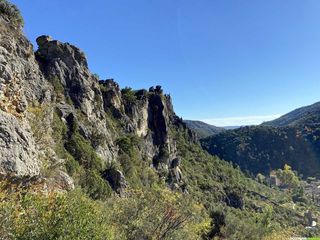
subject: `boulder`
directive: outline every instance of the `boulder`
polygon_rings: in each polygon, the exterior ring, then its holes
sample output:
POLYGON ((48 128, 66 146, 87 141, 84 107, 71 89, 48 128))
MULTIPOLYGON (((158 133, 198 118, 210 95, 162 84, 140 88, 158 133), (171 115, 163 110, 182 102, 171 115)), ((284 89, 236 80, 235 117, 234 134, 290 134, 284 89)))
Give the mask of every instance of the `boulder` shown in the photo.
POLYGON ((49 185, 49 189, 52 188, 53 190, 57 190, 68 191, 74 190, 75 187, 73 179, 67 174, 64 172, 60 170, 58 170, 54 175, 53 177, 47 180, 47 181, 49 185))
POLYGON ((40 46, 42 46, 51 41, 52 41, 52 37, 51 36, 43 35, 41 36, 39 36, 36 40, 37 44, 40 46))

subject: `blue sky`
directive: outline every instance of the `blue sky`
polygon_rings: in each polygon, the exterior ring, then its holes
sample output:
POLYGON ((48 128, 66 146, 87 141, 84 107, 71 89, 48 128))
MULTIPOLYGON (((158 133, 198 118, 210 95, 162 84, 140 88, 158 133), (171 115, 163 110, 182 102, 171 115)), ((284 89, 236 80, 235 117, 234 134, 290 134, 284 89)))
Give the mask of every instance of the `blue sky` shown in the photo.
POLYGON ((166 92, 171 94, 176 113, 186 119, 198 119, 221 126, 228 125, 254 124, 271 119, 301 106, 311 104, 320 100, 320 1, 316 0, 142 0, 56 0, 52 1, 36 0, 12 0, 21 10, 26 22, 24 31, 34 44, 36 37, 42 34, 50 35, 55 39, 76 45, 86 53, 91 71, 98 74, 102 79, 113 78, 123 87, 128 86, 135 88, 148 88, 153 85, 162 85, 166 92))

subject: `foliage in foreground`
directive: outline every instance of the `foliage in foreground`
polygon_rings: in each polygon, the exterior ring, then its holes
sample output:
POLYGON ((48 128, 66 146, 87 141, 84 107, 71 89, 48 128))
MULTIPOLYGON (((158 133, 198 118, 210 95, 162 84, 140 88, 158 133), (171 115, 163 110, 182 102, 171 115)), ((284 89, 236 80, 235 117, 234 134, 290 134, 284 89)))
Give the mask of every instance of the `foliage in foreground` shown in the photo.
POLYGON ((180 194, 154 187, 152 191, 147 192, 139 190, 128 192, 128 197, 122 198, 112 197, 103 202, 93 200, 78 190, 67 193, 60 193, 56 192, 44 193, 42 184, 28 189, 2 182, 0 188, 0 239, 19 239, 23 240, 52 239, 112 239, 116 240, 131 239, 199 239, 209 225, 209 220, 205 217, 203 206, 193 203, 190 199, 186 199, 180 194))

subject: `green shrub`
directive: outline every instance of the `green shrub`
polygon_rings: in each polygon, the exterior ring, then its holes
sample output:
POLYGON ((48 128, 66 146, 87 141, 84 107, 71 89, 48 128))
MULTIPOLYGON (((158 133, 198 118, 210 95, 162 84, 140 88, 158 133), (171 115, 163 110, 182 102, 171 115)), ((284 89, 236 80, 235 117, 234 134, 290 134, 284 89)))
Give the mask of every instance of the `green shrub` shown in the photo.
POLYGON ((68 151, 80 164, 82 166, 86 169, 93 169, 99 171, 101 171, 103 166, 102 161, 98 156, 93 148, 88 141, 83 138, 78 132, 72 134, 72 135, 65 145, 65 146, 68 151))
POLYGON ((289 165, 285 164, 283 170, 282 169, 278 169, 276 172, 277 177, 280 179, 281 183, 282 186, 287 187, 293 189, 299 187, 300 183, 299 179, 297 175, 291 168, 289 165))
POLYGON ((30 126, 32 130, 33 136, 37 144, 38 145, 46 148, 50 143, 50 136, 48 130, 50 126, 48 123, 48 117, 51 113, 51 109, 50 105, 46 104, 41 105, 30 107, 29 106, 28 111, 31 115, 29 119, 30 126))
POLYGON ((132 135, 127 135, 116 140, 116 143, 119 147, 122 152, 127 154, 130 156, 134 155, 133 154, 134 148, 140 147, 139 146, 141 142, 141 139, 135 135, 131 134, 132 135))
POLYGON ((19 10, 15 5, 10 3, 6 0, 0 0, 0 14, 7 18, 13 25, 19 27, 23 27, 24 23, 23 19, 19 10))
POLYGON ((155 187, 151 190, 145 191, 138 190, 130 192, 130 198, 120 198, 119 200, 111 202, 112 198, 108 202, 110 208, 114 210, 114 214, 110 217, 118 230, 120 239, 160 239, 164 240, 175 239, 195 240, 200 239, 201 234, 207 230, 208 222, 203 206, 199 205, 193 203, 190 197, 164 189, 163 187, 155 187))
POLYGON ((95 170, 86 170, 82 175, 80 180, 80 184, 86 193, 93 199, 102 199, 100 200, 106 199, 106 198, 111 196, 112 192, 112 189, 108 182, 101 178, 100 174, 95 170))
POLYGON ((60 100, 64 98, 64 94, 65 90, 64 87, 61 82, 59 78, 55 76, 49 79, 49 81, 52 85, 54 88, 55 93, 59 101, 60 100))
POLYGON ((53 131, 52 136, 55 142, 55 151, 58 156, 62 158, 66 157, 65 156, 64 142, 67 137, 67 129, 68 131, 66 124, 64 123, 63 122, 57 112, 55 111, 53 114, 53 118, 52 127, 53 131))
MULTIPOLYGON (((66 135, 66 139, 64 141, 64 148, 66 149, 66 153, 64 158, 66 159, 66 168, 69 174, 73 176, 78 180, 80 185, 89 196, 93 199, 105 199, 111 195, 112 190, 108 183, 103 179, 101 177, 100 173, 104 168, 103 163, 100 157, 98 156, 90 142, 85 139, 78 131, 78 126, 77 121, 72 121, 71 126, 69 126, 69 131, 66 135)), ((61 136, 59 133, 56 135, 61 136)))
POLYGON ((122 137, 117 140, 116 143, 119 147, 120 153, 118 160, 121 166, 121 169, 130 185, 134 188, 139 188, 145 186, 151 186, 154 182, 158 182, 159 178, 157 174, 154 170, 150 168, 150 163, 147 159, 143 159, 140 149, 141 149, 141 139, 135 135, 129 134, 122 137))
POLYGON ((129 87, 126 87, 122 89, 121 92, 123 98, 127 104, 134 104, 136 102, 137 98, 135 94, 135 91, 131 90, 133 89, 129 87))
POLYGON ((53 137, 55 143, 55 147, 54 148, 55 152, 61 159, 65 159, 65 166, 68 173, 68 174, 72 176, 76 174, 79 170, 80 166, 79 164, 70 153, 66 150, 64 145, 68 138, 67 131, 68 133, 68 129, 66 125, 61 119, 57 112, 54 112, 53 117, 52 127, 53 131, 52 137, 53 137))
POLYGON ((115 197, 108 198, 105 202, 95 201, 89 198, 78 189, 64 194, 52 192, 46 193, 39 191, 45 186, 35 185, 30 189, 23 189, 15 185, 10 185, 10 190, 6 189, 7 184, 0 183, 0 238, 8 240, 41 240, 45 239, 52 240, 58 239, 65 240, 85 240, 89 239, 98 240, 102 239, 113 240, 136 239, 158 239, 165 240, 174 239, 197 240, 207 228, 209 221, 204 212, 203 206, 194 203, 190 197, 161 188, 154 188, 149 191, 131 191, 128 197, 123 198, 115 197))
POLYGON ((121 154, 118 159, 119 163, 120 161, 121 169, 122 171, 126 178, 126 179, 133 188, 138 188, 142 187, 141 178, 139 177, 141 177, 140 173, 143 168, 142 165, 143 164, 141 160, 140 160, 135 157, 131 157, 127 154, 121 154))
POLYGON ((74 176, 78 171, 79 173, 80 166, 78 162, 68 153, 66 153, 66 156, 65 161, 66 159, 65 165, 67 172, 70 176, 74 176))
POLYGON ((116 142, 116 143, 119 147, 121 151, 129 155, 131 155, 133 150, 133 146, 131 142, 131 139, 128 137, 123 137, 119 138, 116 142))
POLYGON ((17 239, 22 240, 52 240, 59 239, 63 240, 82 239, 115 239, 112 224, 108 218, 109 214, 102 214, 106 210, 104 206, 88 198, 78 190, 65 194, 50 192, 46 194, 39 192, 37 188, 41 188, 44 186, 33 186, 33 188, 28 190, 22 189, 16 186, 12 186, 15 191, 3 189, 3 184, 0 188, 0 238, 11 240, 17 239))

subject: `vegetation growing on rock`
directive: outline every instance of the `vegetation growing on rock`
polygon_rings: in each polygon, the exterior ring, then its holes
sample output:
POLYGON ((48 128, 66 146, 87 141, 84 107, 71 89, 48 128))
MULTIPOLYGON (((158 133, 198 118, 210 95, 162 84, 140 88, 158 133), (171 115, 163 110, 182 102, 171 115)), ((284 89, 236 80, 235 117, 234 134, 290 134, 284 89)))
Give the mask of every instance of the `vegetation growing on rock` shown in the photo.
POLYGON ((13 4, 12 4, 6 0, 0 0, 0 14, 13 24, 14 26, 19 27, 23 27, 24 23, 23 19, 18 8, 13 4))

